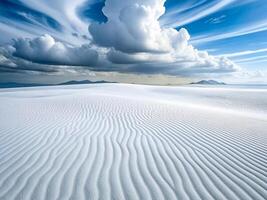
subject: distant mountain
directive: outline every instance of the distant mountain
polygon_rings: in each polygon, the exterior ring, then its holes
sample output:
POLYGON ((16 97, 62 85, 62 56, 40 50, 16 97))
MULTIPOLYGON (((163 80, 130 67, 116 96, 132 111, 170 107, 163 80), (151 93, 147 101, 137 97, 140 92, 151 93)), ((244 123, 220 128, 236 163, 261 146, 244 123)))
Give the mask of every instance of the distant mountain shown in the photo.
POLYGON ((83 80, 79 81, 74 80, 70 81, 58 84, 56 85, 67 85, 82 84, 89 84, 104 83, 116 83, 114 82, 110 82, 102 80, 101 81, 97 81, 83 80))
POLYGON ((111 82, 100 80, 102 81, 95 81, 85 80, 79 81, 73 80, 71 81, 65 82, 57 84, 46 84, 30 83, 24 83, 8 82, 0 83, 0 88, 11 88, 24 87, 28 87, 45 86, 52 86, 63 85, 67 85, 84 84, 88 84, 105 83, 114 83, 116 82, 111 82))
POLYGON ((193 82, 190 84, 194 84, 209 85, 225 85, 227 84, 223 82, 219 82, 214 80, 202 80, 197 82, 193 82))

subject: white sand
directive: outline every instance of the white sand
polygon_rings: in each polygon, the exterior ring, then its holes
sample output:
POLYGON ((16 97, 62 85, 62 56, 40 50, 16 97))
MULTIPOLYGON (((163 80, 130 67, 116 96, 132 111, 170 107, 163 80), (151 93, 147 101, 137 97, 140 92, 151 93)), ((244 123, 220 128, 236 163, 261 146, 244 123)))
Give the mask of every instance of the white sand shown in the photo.
POLYGON ((167 199, 217 199, 241 199, 267 199, 267 89, 174 87, 162 87, 120 84, 98 84, 94 85, 84 85, 0 90, 0 200, 27 199, 41 200, 68 199, 78 200, 111 199, 117 200, 126 199, 158 200, 167 199))

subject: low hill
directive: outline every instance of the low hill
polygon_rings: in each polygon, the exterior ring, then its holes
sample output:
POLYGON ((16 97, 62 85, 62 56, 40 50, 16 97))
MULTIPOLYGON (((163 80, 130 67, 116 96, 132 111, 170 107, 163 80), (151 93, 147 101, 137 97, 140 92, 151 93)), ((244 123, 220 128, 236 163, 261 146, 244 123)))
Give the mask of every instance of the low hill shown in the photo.
POLYGON ((190 84, 194 84, 209 85, 225 85, 227 84, 223 82, 219 82, 214 80, 202 80, 197 82, 193 82, 190 84))

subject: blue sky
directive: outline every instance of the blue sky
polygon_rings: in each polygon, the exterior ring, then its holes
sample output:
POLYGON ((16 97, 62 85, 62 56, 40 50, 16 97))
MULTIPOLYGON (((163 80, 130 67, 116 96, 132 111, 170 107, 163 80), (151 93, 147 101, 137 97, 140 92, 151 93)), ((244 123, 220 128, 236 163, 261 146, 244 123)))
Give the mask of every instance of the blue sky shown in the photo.
MULTIPOLYGON (((178 1, 171 0, 166 2, 167 8, 167 12, 162 18, 163 23, 178 28, 182 26, 188 29, 192 37, 192 42, 200 49, 206 49, 211 50, 212 54, 216 55, 238 53, 238 52, 251 51, 250 53, 244 55, 230 57, 232 60, 245 67, 252 70, 254 69, 266 69, 267 65, 267 51, 258 51, 261 50, 267 50, 267 44, 266 40, 267 36, 267 3, 261 0, 231 1, 223 7, 219 8, 207 13, 200 18, 198 18, 185 24, 181 21, 177 25, 176 16, 178 20, 180 18, 188 19, 196 13, 201 16, 201 9, 205 13, 206 7, 209 8, 223 1, 202 1, 204 3, 194 8, 184 11, 184 14, 172 12, 171 10, 184 5, 192 3, 193 1, 184 1, 180 4, 174 3, 178 1), (170 14, 168 14, 168 10, 170 10, 170 14)), ((201 1, 195 1, 196 3, 201 1)))
MULTIPOLYGON (((112 0, 81 0, 73 1, 65 0, 61 1, 53 0, 0 0, 0 40, 2 60, 2 69, 0 73, 13 73, 14 66, 19 67, 16 72, 33 71, 43 73, 45 68, 48 72, 59 71, 64 75, 63 66, 89 66, 90 71, 129 73, 162 74, 180 76, 187 76, 212 73, 219 75, 226 73, 230 74, 240 68, 242 72, 238 76, 245 74, 246 78, 257 78, 258 74, 264 82, 267 66, 267 0, 183 0, 148 0, 144 1, 136 0, 132 1, 112 0), (166 53, 165 48, 158 49, 157 44, 146 46, 151 43, 146 34, 138 29, 143 28, 142 21, 149 19, 147 15, 155 17, 151 22, 151 29, 160 30, 177 30, 177 37, 186 38, 186 32, 179 33, 181 28, 185 28, 190 35, 190 40, 185 39, 177 43, 178 47, 173 48, 166 53), (85 62, 71 62, 67 60, 61 60, 63 54, 56 58, 44 52, 44 59, 31 54, 21 54, 26 44, 37 45, 30 50, 38 49, 43 53, 43 47, 36 46, 43 40, 54 43, 59 42, 64 48, 64 52, 68 52, 68 57, 73 57, 77 54, 82 55, 89 52, 89 57, 98 54, 98 61, 88 61, 83 57, 79 57, 85 62), (140 18, 126 13, 123 20, 128 20, 125 26, 130 30, 137 29, 129 36, 123 33, 125 28, 118 24, 118 20, 123 19, 115 16, 118 10, 122 12, 127 7, 138 4, 147 8, 150 6, 152 11, 145 10, 145 15, 140 18), (200 57, 201 61, 190 65, 184 65, 186 58, 180 52, 171 57, 174 53, 179 51, 185 42, 187 46, 184 51, 189 51, 191 44, 196 51, 206 51, 212 58, 196 53, 192 53, 191 62, 193 57, 200 57), (165 57, 170 56, 169 60, 162 61, 160 57, 155 56, 155 52, 163 52, 165 57), (47 37, 39 40, 31 41, 45 34, 50 35, 52 39, 47 37), (139 37, 144 41, 138 43, 141 39, 131 42, 130 36, 139 37), (210 71, 203 63, 210 63, 215 62, 210 71), (230 60, 224 62, 218 59, 222 56, 230 60), (33 65, 30 69, 25 69, 29 62, 33 65), (157 67, 163 63, 167 66, 162 69, 157 67), (116 33, 117 38, 110 35, 110 31, 116 33), (237 66, 226 66, 231 61, 237 66), (161 13, 152 16, 153 10, 161 13), (103 54, 103 47, 109 53, 103 54), (51 59, 44 63, 46 57, 51 59), (100 60, 106 56, 108 60, 100 60), (18 42, 18 37, 24 41, 18 42), (222 62, 223 68, 218 67, 222 62), (173 69, 178 66, 179 70, 173 69)), ((159 36, 149 31, 150 37, 164 37, 165 33, 159 36)), ((81 68, 70 67, 68 71, 81 71, 81 68)), ((167 36, 170 44, 174 41, 173 36, 167 36)), ((138 13, 138 6, 132 13, 138 13)))

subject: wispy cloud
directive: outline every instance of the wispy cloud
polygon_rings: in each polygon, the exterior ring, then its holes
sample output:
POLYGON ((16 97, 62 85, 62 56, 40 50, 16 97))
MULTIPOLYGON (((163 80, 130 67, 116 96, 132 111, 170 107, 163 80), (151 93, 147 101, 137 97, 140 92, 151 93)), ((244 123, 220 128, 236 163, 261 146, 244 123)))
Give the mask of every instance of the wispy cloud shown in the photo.
POLYGON ((206 2, 202 4, 197 6, 193 9, 189 8, 188 10, 183 10, 184 14, 177 15, 180 17, 176 17, 177 14, 181 13, 181 9, 176 12, 165 13, 167 14, 161 20, 163 25, 170 27, 177 27, 191 23, 214 13, 226 6, 227 6, 236 1, 237 0, 221 0, 214 2, 213 0, 209 3, 206 2), (189 12, 184 12, 187 11, 189 12))
POLYGON ((204 23, 217 24, 221 23, 225 20, 226 16, 226 15, 222 15, 218 17, 214 17, 209 19, 204 23))
POLYGON ((236 52, 225 54, 218 55, 221 56, 228 57, 230 58, 242 56, 253 54, 265 52, 267 52, 267 48, 262 48, 264 49, 249 50, 244 51, 236 52))
POLYGON ((248 58, 242 59, 238 59, 234 61, 237 63, 241 63, 239 64, 244 63, 250 63, 261 62, 265 62, 267 60, 267 56, 265 55, 263 56, 259 56, 248 58))
POLYGON ((200 43, 204 43, 221 40, 224 39, 236 37, 250 34, 259 32, 266 31, 267 29, 267 20, 266 20, 252 24, 248 24, 244 27, 239 28, 229 32, 219 33, 211 33, 194 37, 193 39, 192 37, 192 43, 195 44, 200 43))

